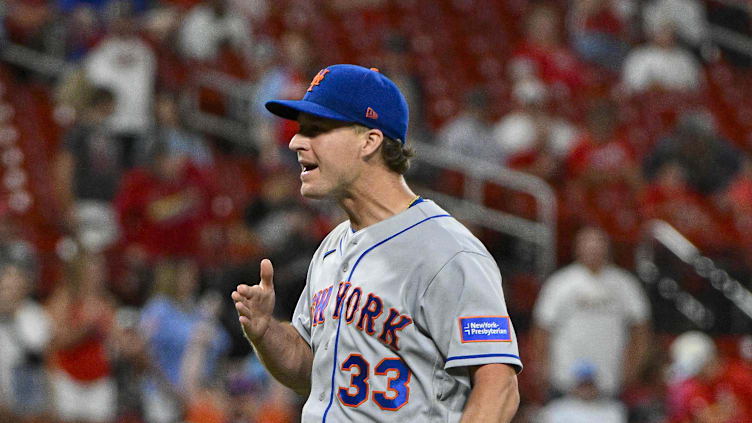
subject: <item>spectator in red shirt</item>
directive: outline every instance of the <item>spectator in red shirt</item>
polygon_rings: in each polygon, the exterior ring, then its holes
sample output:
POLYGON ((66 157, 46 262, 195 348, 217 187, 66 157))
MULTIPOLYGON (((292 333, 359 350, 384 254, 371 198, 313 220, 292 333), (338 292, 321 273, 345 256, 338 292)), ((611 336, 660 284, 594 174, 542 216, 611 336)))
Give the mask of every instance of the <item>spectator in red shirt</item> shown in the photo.
POLYGON ((670 423, 743 423, 752 421, 752 370, 749 366, 718 357, 712 338, 700 332, 688 332, 679 336, 671 346, 671 354, 677 381, 670 387, 669 398, 670 423))
POLYGON ((636 196, 642 184, 640 172, 634 153, 630 145, 617 129, 616 106, 608 100, 602 99, 593 102, 589 108, 586 124, 586 129, 567 159, 567 169, 569 180, 566 190, 570 210, 575 210, 591 223, 595 223, 604 228, 614 240, 629 243, 634 242, 639 233, 636 209, 636 196))
POLYGON ((103 256, 83 252, 69 264, 63 284, 52 295, 49 302, 50 317, 53 322, 51 347, 53 359, 52 394, 56 413, 63 421, 97 422, 109 422, 116 413, 117 390, 112 374, 111 359, 107 351, 107 345, 110 340, 115 309, 114 301, 106 290, 105 286, 108 270, 103 256))
POLYGON ((212 174, 200 170, 190 161, 185 153, 173 151, 164 142, 156 142, 151 167, 135 169, 126 174, 114 201, 114 205, 121 225, 122 241, 130 257, 151 262, 160 257, 174 255, 201 258, 202 254, 211 250, 213 225, 215 216, 212 210, 212 204, 215 198, 215 188, 212 174))
MULTIPOLYGON (((749 157, 745 157, 741 170, 731 183, 722 198, 722 204, 730 213, 735 231, 739 235, 752 233, 752 161, 749 157)), ((752 258, 752 237, 746 236, 739 236, 744 256, 747 258, 746 262, 749 263, 752 258)))
POLYGON ((673 161, 666 163, 659 168, 653 181, 640 196, 640 213, 643 219, 660 219, 669 223, 689 239, 704 249, 718 250, 731 243, 731 235, 707 200, 689 185, 686 169, 677 162, 673 161))
POLYGON ((554 88, 555 94, 562 92, 567 95, 573 94, 585 86, 584 68, 577 58, 561 41, 562 40, 559 15, 553 8, 545 6, 537 6, 527 17, 524 42, 516 48, 511 64, 514 73, 519 77, 533 76, 543 81, 554 88))

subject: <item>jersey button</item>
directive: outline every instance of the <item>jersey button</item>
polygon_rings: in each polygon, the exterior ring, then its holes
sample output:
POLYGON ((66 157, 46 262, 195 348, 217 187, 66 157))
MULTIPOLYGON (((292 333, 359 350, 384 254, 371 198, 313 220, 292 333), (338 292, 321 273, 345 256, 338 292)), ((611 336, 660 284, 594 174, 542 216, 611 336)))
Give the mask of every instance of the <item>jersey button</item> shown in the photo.
POLYGON ((323 402, 325 398, 325 393, 322 391, 319 396, 319 400, 323 402))
POLYGON ((349 267, 348 268, 348 264, 349 263, 345 262, 342 267, 342 271, 345 272, 347 272, 349 267))

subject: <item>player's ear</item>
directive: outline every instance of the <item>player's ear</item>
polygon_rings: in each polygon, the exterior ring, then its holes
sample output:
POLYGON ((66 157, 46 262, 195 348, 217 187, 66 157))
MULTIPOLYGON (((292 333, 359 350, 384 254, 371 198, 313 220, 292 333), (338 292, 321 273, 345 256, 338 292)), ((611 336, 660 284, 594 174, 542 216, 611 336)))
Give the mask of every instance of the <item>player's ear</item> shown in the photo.
POLYGON ((373 157, 380 151, 380 148, 384 140, 384 136, 381 130, 377 129, 369 129, 364 133, 363 140, 361 146, 361 154, 364 158, 368 158, 373 157))

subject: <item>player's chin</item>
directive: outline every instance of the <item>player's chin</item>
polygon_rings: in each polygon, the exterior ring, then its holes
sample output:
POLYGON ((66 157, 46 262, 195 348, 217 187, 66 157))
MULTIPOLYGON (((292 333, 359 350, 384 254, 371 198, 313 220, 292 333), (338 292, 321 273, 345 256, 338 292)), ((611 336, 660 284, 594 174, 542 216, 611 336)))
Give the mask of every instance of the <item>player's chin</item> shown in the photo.
POLYGON ((303 197, 309 199, 323 199, 327 197, 327 193, 323 190, 319 189, 311 184, 306 183, 304 182, 301 186, 300 192, 303 197))

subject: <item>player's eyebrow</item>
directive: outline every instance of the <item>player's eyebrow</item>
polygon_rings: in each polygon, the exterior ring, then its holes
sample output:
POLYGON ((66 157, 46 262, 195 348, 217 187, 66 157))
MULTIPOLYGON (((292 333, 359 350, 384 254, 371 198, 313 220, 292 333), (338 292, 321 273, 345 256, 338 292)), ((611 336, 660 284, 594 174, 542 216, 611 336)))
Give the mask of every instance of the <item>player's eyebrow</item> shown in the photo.
POLYGON ((299 128, 298 132, 304 135, 313 135, 323 133, 342 127, 352 126, 352 123, 323 118, 318 118, 303 114, 298 117, 299 128))
POLYGON ((314 136, 323 133, 328 132, 328 129, 318 124, 314 123, 304 123, 299 125, 298 133, 307 136, 314 136))

